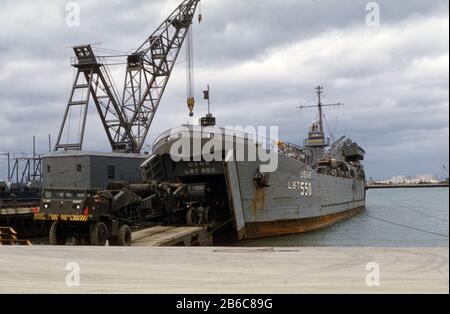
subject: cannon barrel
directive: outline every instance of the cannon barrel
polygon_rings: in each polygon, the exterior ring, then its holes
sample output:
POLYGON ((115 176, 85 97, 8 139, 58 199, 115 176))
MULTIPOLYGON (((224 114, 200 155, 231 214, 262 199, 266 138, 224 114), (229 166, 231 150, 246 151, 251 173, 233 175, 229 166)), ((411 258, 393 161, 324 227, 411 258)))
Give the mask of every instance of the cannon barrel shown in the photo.
POLYGON ((159 183, 155 181, 151 181, 147 183, 131 184, 124 182, 114 182, 109 184, 106 191, 111 191, 130 190, 139 196, 143 198, 147 198, 153 194, 158 190, 171 189, 178 189, 184 185, 180 183, 171 183, 165 182, 159 183))
POLYGON ((128 186, 130 190, 131 190, 139 196, 144 198, 149 196, 154 193, 157 189, 173 189, 171 188, 177 189, 183 186, 182 184, 176 183, 162 183, 150 182, 152 183, 132 184, 128 186))
POLYGON ((129 189, 141 197, 147 197, 151 195, 154 192, 156 185, 157 184, 151 183, 147 184, 131 184, 129 185, 129 189))

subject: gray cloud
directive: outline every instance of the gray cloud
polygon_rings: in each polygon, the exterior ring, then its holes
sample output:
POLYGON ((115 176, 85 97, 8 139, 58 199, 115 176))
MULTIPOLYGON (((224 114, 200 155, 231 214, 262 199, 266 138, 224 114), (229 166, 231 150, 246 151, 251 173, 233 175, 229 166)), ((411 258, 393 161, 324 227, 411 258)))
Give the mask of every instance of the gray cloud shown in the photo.
MULTIPOLYGON (((202 4, 203 23, 194 25, 197 98, 201 98, 200 89, 208 83, 212 85, 213 109, 221 125, 280 125, 280 137, 298 144, 306 126, 314 117, 314 112, 295 109, 298 105, 313 101, 314 85, 324 84, 327 102, 345 102, 345 108, 327 110, 330 127, 339 135, 343 133, 358 141, 367 151, 366 167, 370 176, 384 177, 396 174, 441 173, 440 165, 448 162, 448 114, 449 108, 448 93, 449 79, 448 2, 443 0, 421 1, 378 1, 381 8, 381 27, 369 29, 365 24, 367 0, 332 0, 328 1, 296 0, 271 1, 265 0, 204 0, 202 4)), ((36 134, 41 152, 47 148, 47 133, 56 136, 73 79, 73 71, 70 66, 71 46, 81 43, 102 43, 96 47, 113 49, 126 52, 135 48, 155 29, 177 4, 179 0, 137 1, 81 1, 81 25, 77 28, 68 28, 65 23, 65 1, 20 1, 5 0, 0 7, 0 151, 31 151, 31 137, 36 134)), ((188 121, 186 106, 184 56, 181 55, 149 135, 148 144, 163 130, 188 121)), ((85 144, 86 149, 109 150, 106 138, 94 110, 91 105, 85 144)), ((123 85, 123 66, 112 68, 117 86, 123 85)), ((206 110, 199 100, 196 113, 200 115, 206 110)))

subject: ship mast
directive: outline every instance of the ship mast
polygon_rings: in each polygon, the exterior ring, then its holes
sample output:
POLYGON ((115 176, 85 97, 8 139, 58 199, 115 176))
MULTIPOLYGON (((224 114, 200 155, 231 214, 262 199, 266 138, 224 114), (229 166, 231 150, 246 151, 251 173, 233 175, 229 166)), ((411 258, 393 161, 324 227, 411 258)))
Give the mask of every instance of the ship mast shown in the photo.
POLYGON ((317 86, 316 88, 318 100, 318 106, 319 124, 319 129, 321 133, 324 133, 323 122, 323 116, 321 99, 321 95, 323 92, 323 87, 321 86, 317 86))
POLYGON ((305 146, 310 147, 322 148, 328 146, 329 146, 329 139, 325 138, 323 122, 323 107, 339 106, 343 106, 343 103, 327 104, 323 104, 322 101, 323 88, 324 87, 320 86, 315 87, 318 100, 317 105, 307 106, 302 106, 298 107, 299 109, 310 108, 318 108, 318 121, 313 123, 313 126, 312 126, 305 143, 305 146))

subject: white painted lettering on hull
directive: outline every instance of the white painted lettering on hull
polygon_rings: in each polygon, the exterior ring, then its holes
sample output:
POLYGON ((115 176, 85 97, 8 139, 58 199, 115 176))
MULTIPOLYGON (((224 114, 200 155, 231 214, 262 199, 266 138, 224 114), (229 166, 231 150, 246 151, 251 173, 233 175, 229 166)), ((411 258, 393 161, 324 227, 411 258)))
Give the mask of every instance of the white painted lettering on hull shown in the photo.
POLYGON ((299 190, 301 196, 312 196, 313 192, 312 191, 312 184, 311 182, 299 181, 289 181, 288 184, 288 189, 291 190, 299 190))

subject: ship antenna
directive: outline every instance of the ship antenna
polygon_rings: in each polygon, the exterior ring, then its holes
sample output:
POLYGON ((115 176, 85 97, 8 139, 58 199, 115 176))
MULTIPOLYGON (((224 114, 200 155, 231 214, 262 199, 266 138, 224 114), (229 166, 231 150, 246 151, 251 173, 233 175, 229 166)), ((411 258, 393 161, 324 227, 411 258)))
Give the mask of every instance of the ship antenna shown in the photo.
POLYGON ((323 123, 323 118, 322 107, 321 96, 323 92, 323 87, 321 86, 317 86, 316 88, 318 100, 318 108, 319 120, 319 124, 320 132, 322 133, 324 132, 323 123))

